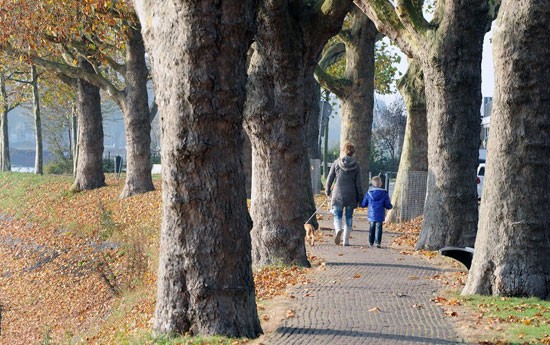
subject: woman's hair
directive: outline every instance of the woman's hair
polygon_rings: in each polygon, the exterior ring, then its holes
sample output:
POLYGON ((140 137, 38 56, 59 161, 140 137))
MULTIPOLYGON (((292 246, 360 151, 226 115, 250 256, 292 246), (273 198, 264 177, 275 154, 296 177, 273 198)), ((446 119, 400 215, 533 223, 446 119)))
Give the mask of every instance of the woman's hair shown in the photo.
POLYGON ((345 142, 343 149, 343 153, 348 156, 354 156, 352 155, 356 152, 355 151, 354 145, 348 142, 346 144, 345 142))
POLYGON ((382 186, 382 182, 380 177, 379 176, 375 176, 370 180, 372 181, 372 185, 376 187, 380 187, 382 186))

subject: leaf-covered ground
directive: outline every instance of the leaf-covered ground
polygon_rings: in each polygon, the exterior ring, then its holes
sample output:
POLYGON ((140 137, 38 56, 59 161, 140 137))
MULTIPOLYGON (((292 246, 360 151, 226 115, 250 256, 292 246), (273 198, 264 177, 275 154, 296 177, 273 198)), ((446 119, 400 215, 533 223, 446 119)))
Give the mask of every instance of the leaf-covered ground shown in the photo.
MULTIPOLYGON (((174 339, 152 338, 151 331, 156 295, 156 272, 161 209, 160 182, 155 180, 156 191, 123 200, 118 198, 124 182, 110 175, 106 178, 108 186, 97 190, 73 194, 67 192, 72 182, 72 177, 38 176, 30 174, 0 174, 0 270, 1 344, 63 344, 74 343, 99 344, 246 344, 246 340, 183 337, 174 339)), ((431 301, 440 305, 459 327, 463 335, 473 342, 489 345, 516 344, 550 344, 550 302, 527 299, 513 299, 494 297, 463 297, 459 295, 468 274, 461 265, 434 252, 413 251, 422 223, 422 218, 407 223, 385 225, 385 230, 400 233, 392 245, 404 255, 420 255, 435 264, 453 268, 449 273, 433 275, 432 279, 441 281, 446 289, 431 301)), ((317 271, 290 267, 266 267, 255 274, 259 314, 263 324, 276 323, 282 318, 294 317, 293 309, 285 309, 276 314, 277 298, 293 299, 285 292, 288 286, 309 283, 307 275, 317 271)), ((317 269, 325 269, 321 258, 310 257, 317 269)), ((316 243, 327 241, 319 230, 316 234, 316 243)), ((319 206, 326 198, 319 195, 316 200, 319 206)))
POLYGON ((402 255, 420 255, 435 264, 451 268, 447 273, 434 275, 432 279, 440 281, 447 288, 440 292, 440 296, 434 297, 431 301, 441 306, 448 317, 452 318, 461 334, 467 339, 478 344, 487 345, 507 345, 550 344, 550 301, 543 301, 536 299, 516 298, 485 296, 459 296, 467 280, 467 271, 461 264, 454 260, 440 256, 437 252, 423 251, 414 251, 414 246, 418 239, 422 225, 422 218, 420 217, 409 222, 398 224, 385 224, 385 230, 399 233, 392 244, 393 248, 399 249, 402 255))
MULTIPOLYGON (((17 173, 0 174, 0 306, 2 311, 0 344, 60 344, 71 343, 104 344, 242 344, 246 340, 231 340, 220 338, 203 339, 186 337, 169 340, 152 338, 151 332, 156 296, 156 277, 161 209, 160 181, 155 181, 156 191, 123 200, 118 198, 124 183, 112 175, 107 176, 107 187, 75 194, 67 192, 72 182, 72 177, 45 176, 17 173)), ((306 270, 293 267, 269 267, 254 273, 261 316, 262 302, 283 294, 288 285, 307 284, 306 270)))

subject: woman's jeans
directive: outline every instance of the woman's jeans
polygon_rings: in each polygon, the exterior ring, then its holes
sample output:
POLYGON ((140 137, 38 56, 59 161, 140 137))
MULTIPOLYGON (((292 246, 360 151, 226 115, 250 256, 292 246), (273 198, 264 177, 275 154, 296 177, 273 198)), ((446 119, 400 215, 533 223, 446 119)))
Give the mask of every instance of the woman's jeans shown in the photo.
POLYGON ((381 244, 383 229, 383 224, 380 220, 376 222, 371 222, 370 224, 369 239, 369 244, 372 245, 374 244, 379 245, 381 244))
MULTIPOLYGON (((342 219, 344 212, 344 207, 334 206, 334 221, 335 231, 338 231, 342 229, 342 219)), ((345 207, 345 224, 348 228, 352 229, 353 216, 354 208, 350 207, 345 207)))

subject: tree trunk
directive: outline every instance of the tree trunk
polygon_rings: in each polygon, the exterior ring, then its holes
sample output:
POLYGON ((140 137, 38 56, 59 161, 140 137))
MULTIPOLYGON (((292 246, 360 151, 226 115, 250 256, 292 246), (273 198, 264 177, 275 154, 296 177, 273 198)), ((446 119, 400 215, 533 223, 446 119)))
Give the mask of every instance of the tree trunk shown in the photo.
POLYGON ((306 86, 309 90, 305 92, 312 97, 305 100, 307 102, 305 106, 307 113, 306 117, 307 119, 307 132, 306 136, 308 153, 309 159, 321 159, 321 154, 319 144, 320 115, 320 101, 321 97, 320 90, 320 86, 317 81, 314 80, 306 86))
MULTIPOLYGON (((279 66, 277 75, 271 71, 272 63, 267 57, 275 56, 268 46, 260 48, 258 44, 252 57, 249 69, 247 104, 245 109, 246 127, 252 146, 252 188, 251 215, 254 222, 252 233, 253 262, 258 266, 280 263, 309 266, 306 256, 303 225, 307 218, 306 211, 311 191, 309 171, 303 168, 306 163, 309 168, 309 161, 306 143, 306 124, 304 104, 304 79, 300 66, 296 66, 288 61, 276 61, 279 66), (309 186, 309 193, 304 186, 309 186), (270 84, 274 82, 275 88, 270 84)), ((262 29, 260 25, 256 43, 262 29)))
MULTIPOLYGON (((95 189, 105 185, 105 179, 103 171, 103 152, 104 148, 103 141, 103 129, 100 94, 99 88, 81 79, 77 79, 78 106, 78 132, 77 141, 78 139, 77 165, 75 175, 75 181, 71 190, 78 191, 95 189)), ((82 59, 80 62, 81 67, 91 71, 92 67, 89 63, 82 59)))
POLYGON ((352 143, 355 147, 355 155, 360 165, 363 187, 369 186, 370 156, 373 116, 374 96, 375 47, 377 31, 373 22, 356 6, 352 12, 352 26, 350 35, 345 42, 346 48, 346 62, 345 77, 351 82, 346 88, 346 92, 340 96, 341 101, 342 117, 340 139, 341 152, 346 141, 352 143))
POLYGON ((35 126, 35 164, 34 173, 42 175, 43 173, 43 145, 42 134, 41 117, 39 97, 38 82, 38 77, 36 67, 35 65, 31 65, 31 83, 33 91, 33 110, 35 126))
POLYGON ((244 169, 245 180, 246 192, 247 198, 251 198, 252 173, 252 149, 250 140, 243 128, 243 135, 244 139, 242 153, 243 171, 244 169))
POLYGON ((145 61, 145 49, 141 32, 133 28, 128 31, 129 37, 126 48, 126 95, 124 107, 124 115, 127 155, 127 171, 125 185, 120 197, 124 198, 154 190, 151 172, 151 129, 147 90, 147 69, 145 61))
POLYGON ((550 146, 550 113, 547 108, 550 101, 550 45, 541 43, 546 41, 549 34, 550 1, 520 0, 504 0, 494 30, 493 46, 495 69, 495 91, 494 106, 491 118, 491 135, 489 140, 486 171, 478 234, 473 262, 463 294, 503 295, 508 296, 534 296, 550 300, 550 261, 547 256, 550 251, 550 163, 548 154, 550 146))
MULTIPOLYGON (((315 206, 312 193, 306 140, 308 108, 313 97, 310 93, 314 82, 313 72, 318 62, 319 56, 326 41, 340 29, 345 15, 351 6, 351 1, 342 0, 331 2, 332 9, 322 7, 324 11, 306 6, 301 2, 296 3, 296 8, 286 3, 276 7, 268 2, 263 2, 258 15, 259 28, 255 40, 255 48, 250 61, 247 101, 245 108, 245 118, 246 128, 252 144, 253 158, 252 198, 251 213, 254 223, 252 234, 253 242, 253 260, 256 265, 282 263, 309 266, 305 251, 303 224, 315 210, 315 206)), ((317 226, 315 217, 311 222, 317 226)))
POLYGON ((153 74, 162 127, 163 216, 158 277, 158 294, 154 328, 156 333, 185 333, 255 338, 261 331, 256 309, 254 286, 251 265, 250 219, 247 210, 241 154, 243 140, 242 131, 242 112, 245 95, 246 75, 246 53, 253 36, 256 4, 253 0, 227 2, 198 1, 160 2, 149 0, 136 0, 136 8, 142 24, 145 41, 154 62, 153 74))
POLYGON ((72 140, 71 145, 73 164, 73 176, 76 177, 77 166, 78 158, 78 113, 77 115, 78 109, 75 108, 77 107, 73 107, 71 114, 71 118, 72 140))
POLYGON ((418 194, 418 190, 417 186, 422 186, 426 184, 411 180, 418 175, 423 176, 423 173, 428 171, 428 140, 426 110, 426 104, 424 88, 424 80, 422 72, 418 63, 414 60, 410 60, 408 70, 398 84, 398 88, 401 94, 404 99, 407 111, 407 122, 398 172, 392 199, 393 208, 389 212, 386 219, 388 222, 397 223, 410 220, 422 214, 420 208, 418 208, 419 213, 412 213, 403 209, 409 206, 411 202, 423 204, 425 197, 425 193, 418 194), (424 172, 419 174, 413 172, 424 172))
POLYGON ((472 3, 455 1, 446 3, 445 17, 429 46, 422 53, 422 67, 424 75, 428 118, 428 157, 429 167, 423 228, 416 248, 421 249, 435 250, 447 245, 464 246, 474 246, 478 215, 476 186, 475 182, 479 147, 481 91, 481 66, 482 46, 486 23, 488 6, 485 0, 477 0, 472 3))
POLYGON ((11 166, 9 150, 8 118, 9 110, 9 105, 8 101, 4 75, 0 72, 0 96, 3 102, 1 115, 0 122, 1 131, 0 132, 1 137, 0 146, 0 171, 11 171, 11 166))

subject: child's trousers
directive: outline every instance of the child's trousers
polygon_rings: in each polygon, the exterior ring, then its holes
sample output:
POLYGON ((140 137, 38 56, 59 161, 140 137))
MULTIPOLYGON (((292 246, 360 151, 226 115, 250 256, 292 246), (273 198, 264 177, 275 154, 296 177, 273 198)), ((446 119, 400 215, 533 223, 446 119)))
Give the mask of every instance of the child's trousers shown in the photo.
POLYGON ((381 222, 371 222, 370 224, 369 237, 369 244, 372 245, 374 244, 379 245, 381 244, 383 229, 383 223, 381 222))

